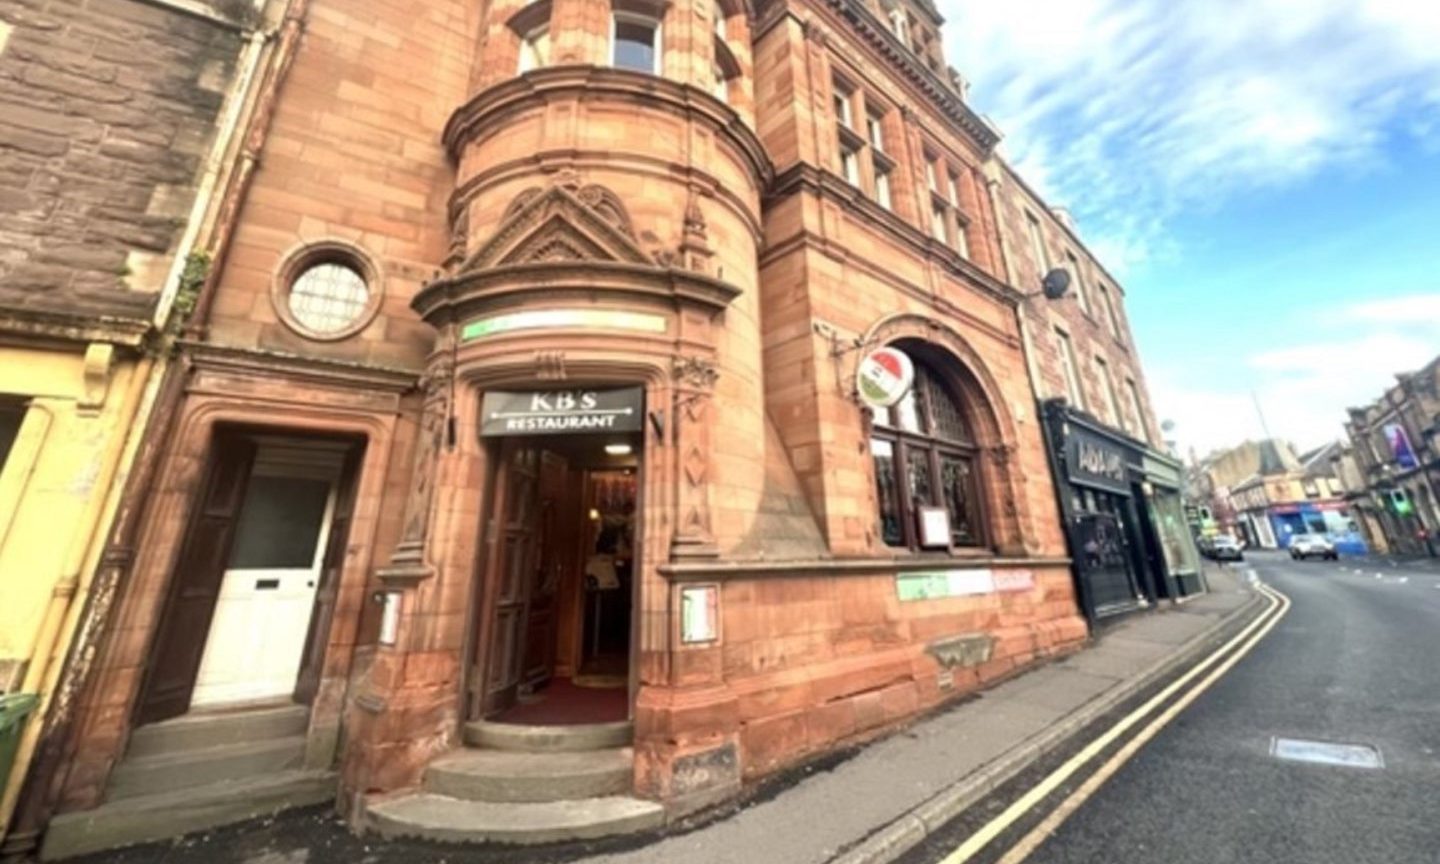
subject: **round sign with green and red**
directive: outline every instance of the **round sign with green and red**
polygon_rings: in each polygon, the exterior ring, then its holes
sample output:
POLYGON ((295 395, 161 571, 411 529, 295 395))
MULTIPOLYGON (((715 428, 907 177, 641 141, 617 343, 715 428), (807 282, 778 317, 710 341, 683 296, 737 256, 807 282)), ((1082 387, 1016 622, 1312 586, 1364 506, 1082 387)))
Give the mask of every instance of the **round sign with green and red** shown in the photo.
POLYGON ((886 347, 874 350, 861 359, 857 374, 857 389, 862 400, 871 407, 884 408, 892 406, 901 400, 911 387, 914 379, 914 365, 907 355, 898 349, 886 347))

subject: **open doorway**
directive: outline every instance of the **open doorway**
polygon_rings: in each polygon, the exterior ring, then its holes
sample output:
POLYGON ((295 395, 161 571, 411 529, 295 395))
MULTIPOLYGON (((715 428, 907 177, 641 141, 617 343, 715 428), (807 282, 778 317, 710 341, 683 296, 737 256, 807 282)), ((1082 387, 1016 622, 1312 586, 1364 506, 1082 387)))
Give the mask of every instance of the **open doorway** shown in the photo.
POLYGON ((642 436, 636 432, 502 437, 490 445, 496 464, 490 494, 488 546, 482 562, 481 638, 477 643, 470 676, 472 717, 507 723, 561 725, 622 721, 629 717, 635 598, 637 593, 642 436))

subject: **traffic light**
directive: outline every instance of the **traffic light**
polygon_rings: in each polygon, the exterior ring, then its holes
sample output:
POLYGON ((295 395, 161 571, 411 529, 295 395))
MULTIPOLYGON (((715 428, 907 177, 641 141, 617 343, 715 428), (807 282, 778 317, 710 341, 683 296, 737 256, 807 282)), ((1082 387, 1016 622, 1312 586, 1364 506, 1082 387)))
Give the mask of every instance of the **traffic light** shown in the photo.
POLYGON ((1411 515, 1413 512, 1413 506, 1405 489, 1398 489, 1392 490, 1389 494, 1390 501, 1395 513, 1399 515, 1411 515))

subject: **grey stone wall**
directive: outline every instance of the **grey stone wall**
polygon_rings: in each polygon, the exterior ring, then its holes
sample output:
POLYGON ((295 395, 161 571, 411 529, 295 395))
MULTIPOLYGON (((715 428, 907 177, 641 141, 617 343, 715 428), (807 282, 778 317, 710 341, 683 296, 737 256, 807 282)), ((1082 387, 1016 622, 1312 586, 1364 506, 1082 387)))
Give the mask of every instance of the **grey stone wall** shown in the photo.
POLYGON ((224 97, 244 39, 239 29, 141 0, 0 0, 0 308, 12 314, 30 311, 141 319, 152 309, 182 233, 224 97))

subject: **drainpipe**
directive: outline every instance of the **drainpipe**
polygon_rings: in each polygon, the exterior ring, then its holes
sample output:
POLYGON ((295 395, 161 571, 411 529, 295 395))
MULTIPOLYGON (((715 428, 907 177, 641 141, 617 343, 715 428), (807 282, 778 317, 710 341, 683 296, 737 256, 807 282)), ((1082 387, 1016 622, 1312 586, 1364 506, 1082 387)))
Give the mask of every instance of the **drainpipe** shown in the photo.
POLYGON ((208 324, 208 317, 230 247, 238 214, 247 196, 273 118, 279 91, 294 60, 303 31, 309 0, 290 0, 278 31, 276 48, 257 96, 238 158, 239 163, 223 196, 217 215, 212 237, 210 270, 198 293, 194 310, 186 334, 192 337, 202 335, 208 324))
MULTIPOLYGON (((121 416, 130 420, 131 434, 102 471, 101 482, 112 487, 84 542, 73 551, 47 610, 40 642, 46 649, 34 656, 24 684, 27 690, 42 686, 45 699, 20 746, 12 776, 25 778, 24 784, 12 784, 0 804, 0 851, 6 853, 32 850, 64 779, 58 769, 65 754, 76 705, 85 689, 123 579, 128 572, 139 527, 142 496, 154 479, 162 451, 183 394, 188 367, 169 360, 174 341, 162 335, 164 325, 170 319, 188 260, 199 245, 202 227, 228 163, 227 158, 240 128, 267 43, 275 33, 256 30, 249 35, 240 57, 238 68, 184 231, 159 299, 153 323, 162 333, 159 360, 146 358, 139 364, 121 416), (87 568, 95 532, 108 513, 114 521, 96 567, 87 568), (62 633, 74 633, 64 664, 52 665, 62 633), (117 465, 130 464, 130 472, 118 494, 112 485, 117 465), (24 800, 17 817, 16 804, 24 800)), ((205 282, 209 285, 217 268, 213 264, 205 282)), ((292 0, 303 9, 305 0, 292 0)), ((233 230, 233 221, 221 225, 233 230)))

